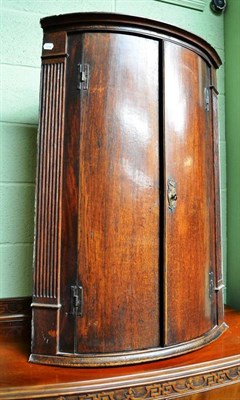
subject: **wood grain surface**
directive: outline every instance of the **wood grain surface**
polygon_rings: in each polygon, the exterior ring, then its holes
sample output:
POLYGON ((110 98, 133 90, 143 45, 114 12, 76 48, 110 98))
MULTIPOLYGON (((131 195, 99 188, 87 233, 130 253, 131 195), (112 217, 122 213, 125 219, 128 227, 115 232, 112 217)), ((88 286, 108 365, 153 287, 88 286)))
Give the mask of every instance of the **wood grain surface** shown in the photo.
POLYGON ((213 171, 213 139, 210 113, 206 108, 205 91, 210 87, 210 71, 205 62, 196 54, 180 46, 169 42, 164 44, 165 120, 164 136, 165 140, 165 183, 170 179, 175 179, 177 195, 176 209, 171 211, 166 203, 165 226, 165 307, 165 344, 170 344, 189 340, 199 336, 210 329, 216 322, 216 295, 214 291, 210 292, 210 273, 214 274, 215 258, 215 242, 213 210, 215 206, 213 171))
POLYGON ((141 349, 159 346, 159 210, 158 95, 158 41, 126 35, 88 33, 84 37, 84 49, 82 57, 90 66, 89 91, 82 91, 82 117, 80 129, 81 140, 80 148, 79 231, 78 281, 83 285, 84 295, 83 318, 77 318, 78 352, 111 352, 125 350, 141 349))
POLYGON ((35 267, 34 277, 32 347, 31 361, 79 366, 111 365, 142 362, 178 355, 203 346, 215 339, 226 329, 223 318, 219 209, 217 103, 214 72, 221 62, 214 50, 195 36, 167 25, 139 18, 102 14, 79 14, 47 18, 42 21, 44 35, 42 75, 36 210, 35 267))

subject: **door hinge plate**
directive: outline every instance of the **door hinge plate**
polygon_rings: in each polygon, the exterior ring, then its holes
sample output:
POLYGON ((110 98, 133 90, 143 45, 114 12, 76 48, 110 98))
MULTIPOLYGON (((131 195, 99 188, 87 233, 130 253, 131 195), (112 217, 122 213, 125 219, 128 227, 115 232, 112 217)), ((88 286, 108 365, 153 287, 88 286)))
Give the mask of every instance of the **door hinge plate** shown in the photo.
POLYGON ((213 297, 214 291, 214 274, 212 270, 210 273, 209 271, 209 298, 211 299, 213 297))
POLYGON ((176 208, 177 195, 176 188, 177 185, 175 180, 173 178, 169 178, 167 184, 167 191, 168 207, 170 211, 174 211, 176 208))
POLYGON ((83 310, 83 287, 81 286, 77 286, 77 285, 75 286, 71 286, 71 314, 77 316, 82 316, 83 310))
POLYGON ((82 90, 88 90, 89 76, 89 64, 78 64, 78 80, 77 89, 82 90))
POLYGON ((208 113, 210 109, 210 91, 208 87, 205 87, 204 92, 204 97, 205 109, 208 113))

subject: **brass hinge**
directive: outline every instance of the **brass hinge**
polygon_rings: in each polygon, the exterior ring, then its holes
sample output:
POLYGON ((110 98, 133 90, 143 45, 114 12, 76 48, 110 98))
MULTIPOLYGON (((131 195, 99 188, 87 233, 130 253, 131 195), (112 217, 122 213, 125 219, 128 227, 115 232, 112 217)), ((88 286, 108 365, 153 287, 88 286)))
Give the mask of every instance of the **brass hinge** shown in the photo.
POLYGON ((210 91, 208 87, 205 87, 204 90, 204 101, 205 109, 208 113, 210 109, 210 91))
POLYGON ((78 80, 77 89, 80 90, 88 90, 89 74, 89 65, 87 64, 78 64, 78 80))
POLYGON ((71 286, 71 314, 77 316, 82 316, 83 312, 83 287, 81 286, 71 286))
POLYGON ((214 289, 214 275, 213 271, 210 271, 209 274, 209 298, 211 299, 213 297, 214 289))
POLYGON ((218 283, 215 287, 214 282, 214 273, 215 272, 211 271, 209 273, 209 297, 212 298, 214 293, 214 292, 218 292, 225 288, 225 286, 222 281, 223 280, 218 281, 218 283))
POLYGON ((167 191, 168 207, 170 211, 174 211, 176 208, 177 195, 176 188, 176 182, 173 178, 169 178, 167 184, 167 191))

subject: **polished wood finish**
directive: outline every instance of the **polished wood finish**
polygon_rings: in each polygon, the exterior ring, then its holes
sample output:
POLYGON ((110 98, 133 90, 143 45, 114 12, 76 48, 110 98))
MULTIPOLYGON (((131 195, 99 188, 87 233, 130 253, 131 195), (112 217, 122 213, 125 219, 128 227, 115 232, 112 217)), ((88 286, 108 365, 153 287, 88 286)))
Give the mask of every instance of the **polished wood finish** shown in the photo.
POLYGON ((222 388, 218 388, 213 391, 195 394, 189 396, 185 396, 183 400, 239 400, 240 396, 240 383, 222 388))
POLYGON ((74 400, 78 399, 121 400, 128 398, 130 400, 146 398, 146 392, 148 399, 162 399, 183 398, 189 400, 240 400, 240 342, 239 338, 240 326, 240 312, 228 309, 225 313, 225 318, 230 328, 218 340, 199 350, 166 360, 130 366, 107 368, 82 368, 78 369, 39 365, 33 365, 27 361, 31 343, 26 339, 21 342, 0 338, 1 343, 0 362, 0 399, 25 399, 38 398, 74 400))
POLYGON ((64 30, 68 32, 80 31, 80 30, 84 31, 88 30, 95 31, 101 30, 105 31, 128 32, 130 31, 137 34, 142 34, 144 29, 144 35, 159 38, 164 38, 169 37, 171 41, 173 40, 184 42, 185 46, 192 47, 193 50, 201 54, 204 58, 208 58, 215 68, 221 66, 221 60, 214 48, 213 48, 203 39, 193 34, 178 27, 161 22, 133 16, 113 13, 94 13, 77 13, 46 17, 41 20, 41 25, 46 33, 56 31, 60 31, 64 30))
POLYGON ((165 139, 165 182, 170 178, 176 181, 177 202, 175 211, 170 210, 166 203, 165 222, 165 276, 166 292, 165 323, 166 330, 165 344, 171 344, 193 339, 202 335, 217 323, 216 316, 215 296, 210 291, 209 283, 215 264, 215 242, 212 238, 214 234, 214 215, 212 211, 215 202, 214 197, 213 166, 213 143, 210 113, 206 111, 204 92, 210 85, 210 70, 206 63, 196 53, 167 41, 164 45, 164 59, 165 127, 164 131, 165 139), (189 316, 186 320, 186 311, 189 316))
MULTIPOLYGON (((76 146, 71 157, 79 159, 80 178, 73 181, 79 185, 78 216, 78 226, 73 226, 79 243, 75 250, 78 261, 77 281, 83 286, 84 293, 83 316, 77 319, 77 346, 75 350, 79 353, 98 352, 109 352, 139 349, 159 346, 159 308, 158 256, 159 216, 158 145, 158 85, 151 86, 152 76, 158 77, 158 41, 125 35, 114 35, 107 33, 91 33, 70 38, 68 46, 69 57, 77 53, 76 64, 83 60, 91 66, 91 77, 88 90, 82 92, 81 106, 80 139, 80 149, 76 146), (101 115, 106 115, 106 119, 100 118, 101 115), (120 57, 121 63, 116 62, 120 57)), ((71 268, 66 263, 64 267, 69 273, 63 285, 68 287, 72 279, 71 268)), ((70 110, 76 106, 75 97, 70 97, 69 104, 70 110)), ((63 344, 70 326, 66 326, 66 331, 62 338, 63 344)), ((70 85, 76 85, 76 75, 73 75, 73 81, 70 85)), ((68 242, 68 232, 62 232, 68 242)), ((66 197, 71 198, 71 193, 65 192, 66 197)), ((69 163, 65 156, 65 166, 69 163)), ((66 351, 62 343, 61 350, 66 351)))
POLYGON ((39 157, 37 181, 37 200, 32 348, 30 360, 37 363, 77 366, 116 365, 149 361, 181 354, 203 346, 218 337, 226 328, 223 319, 221 256, 218 240, 220 234, 218 190, 218 144, 216 119, 217 93, 214 84, 215 69, 219 64, 218 56, 205 42, 181 30, 163 24, 137 18, 90 13, 46 18, 41 22, 45 32, 42 59, 42 88, 39 137, 39 157))
POLYGON ((36 195, 37 206, 36 211, 35 256, 35 264, 33 286, 33 318, 35 322, 32 329, 35 339, 32 347, 33 351, 44 352, 46 344, 52 354, 57 352, 58 344, 55 333, 58 325, 59 294, 61 255, 61 230, 62 208, 62 175, 63 153, 65 87, 64 87, 66 64, 66 54, 58 52, 65 50, 65 35, 61 33, 54 33, 52 37, 56 44, 54 52, 57 57, 49 60, 43 49, 43 60, 41 82, 41 98, 38 149, 38 159, 36 195))

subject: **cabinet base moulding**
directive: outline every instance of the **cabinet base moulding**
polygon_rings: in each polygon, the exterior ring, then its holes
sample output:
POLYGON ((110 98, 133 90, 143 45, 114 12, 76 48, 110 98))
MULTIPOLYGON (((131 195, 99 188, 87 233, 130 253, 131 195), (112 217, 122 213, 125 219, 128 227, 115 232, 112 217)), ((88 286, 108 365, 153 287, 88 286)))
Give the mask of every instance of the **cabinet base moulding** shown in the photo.
POLYGON ((187 353, 188 351, 198 349, 215 340, 228 328, 227 324, 223 323, 219 326, 216 326, 202 337, 180 344, 174 346, 170 346, 166 348, 160 348, 136 351, 127 351, 119 353, 110 354, 90 354, 86 355, 82 354, 75 354, 75 355, 59 352, 57 356, 46 355, 31 354, 29 360, 31 362, 42 364, 48 364, 68 367, 96 367, 104 365, 104 366, 121 365, 133 364, 141 362, 148 362, 168 358, 170 354, 176 356, 187 353))

